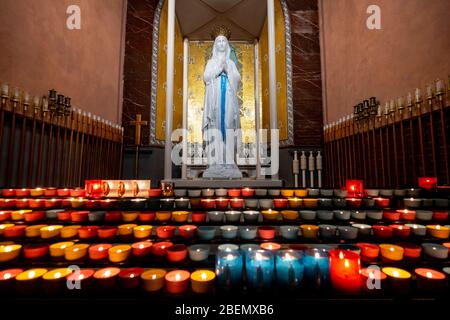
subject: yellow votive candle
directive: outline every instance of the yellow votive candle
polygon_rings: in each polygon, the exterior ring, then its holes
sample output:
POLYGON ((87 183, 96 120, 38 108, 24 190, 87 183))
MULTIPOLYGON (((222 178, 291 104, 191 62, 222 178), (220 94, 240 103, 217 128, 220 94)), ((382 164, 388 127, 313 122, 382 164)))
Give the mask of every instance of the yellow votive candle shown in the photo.
POLYGON ((33 211, 31 210, 16 210, 11 213, 11 219, 14 221, 19 221, 24 220, 25 213, 30 213, 33 211))
POLYGON ((72 273, 72 270, 68 268, 59 268, 49 271, 43 275, 43 279, 46 280, 55 280, 60 279, 66 277, 72 273))
POLYGON ((16 278, 17 281, 24 281, 37 279, 43 276, 49 270, 42 268, 36 268, 34 269, 30 269, 23 272, 17 275, 16 278))
POLYGON ((270 209, 261 211, 261 212, 265 221, 266 220, 274 221, 278 219, 279 212, 275 210, 270 209))
POLYGON ((295 190, 294 193, 296 197, 306 197, 307 195, 307 190, 305 189, 297 189, 299 190, 295 190))
POLYGON ((435 238, 443 239, 447 239, 449 236, 450 232, 450 228, 444 226, 436 225, 427 225, 426 227, 429 235, 435 238))
POLYGON ((303 200, 300 198, 290 198, 288 199, 289 207, 294 209, 299 208, 302 204, 303 200))
POLYGON ((118 245, 111 247, 108 251, 109 259, 110 261, 115 263, 122 262, 128 259, 130 255, 131 251, 131 246, 129 245, 118 245))
POLYGON ((308 208, 316 208, 318 203, 318 199, 312 198, 304 198, 303 201, 304 206, 308 208))
POLYGON ((0 224, 0 235, 2 235, 4 230, 4 229, 14 226, 14 224, 0 224))
POLYGON ((61 229, 64 227, 61 225, 49 225, 51 226, 42 227, 40 230, 41 238, 43 239, 47 239, 56 237, 60 235, 61 229))
POLYGON ((152 229, 152 226, 150 225, 140 225, 142 226, 137 226, 133 228, 134 236, 135 238, 139 239, 146 238, 150 237, 152 229))
POLYGON ((41 234, 40 229, 47 226, 48 225, 42 224, 38 225, 36 225, 28 226, 25 230, 25 234, 27 238, 39 237, 41 234))
POLYGON ((12 244, 10 245, 0 245, 0 262, 5 262, 10 261, 15 259, 19 256, 22 246, 17 244, 12 244))
POLYGON ((138 217, 138 212, 123 212, 122 215, 122 220, 125 222, 131 222, 136 221, 136 220, 138 217))
POLYGON ((380 244, 379 246, 381 253, 382 258, 393 261, 399 261, 403 259, 403 257, 404 249, 401 247, 396 245, 388 244, 380 244))
POLYGON ((196 293, 206 293, 210 291, 213 286, 215 277, 215 273, 210 270, 197 270, 191 274, 191 283, 192 291, 196 293))
POLYGON ((61 229, 60 234, 61 238, 67 239, 72 238, 78 235, 78 229, 82 226, 78 225, 72 225, 70 226, 66 226, 61 229))
POLYGON ((282 209, 281 214, 284 220, 296 220, 298 217, 298 211, 292 210, 283 210, 282 209))
POLYGON ((135 227, 137 227, 137 224, 123 224, 118 227, 118 233, 121 237, 122 236, 132 235, 135 227))
POLYGON ((65 249, 74 245, 74 242, 57 242, 59 243, 51 244, 49 248, 50 256, 55 258, 62 257, 65 255, 65 249))
POLYGON ((316 239, 318 235, 319 229, 319 227, 315 225, 301 225, 300 227, 303 237, 309 239, 316 239))
POLYGON ((282 189, 281 191, 281 195, 284 197, 292 197, 294 194, 294 190, 290 189, 282 189))
POLYGON ((186 222, 188 219, 189 212, 187 211, 176 211, 172 212, 172 220, 176 222, 186 222))
POLYGON ((149 269, 141 274, 141 279, 142 287, 145 291, 152 292, 161 290, 164 287, 166 271, 162 269, 149 269))
POLYGON ((32 197, 36 197, 43 196, 44 192, 44 189, 42 188, 33 188, 35 189, 30 189, 30 194, 32 197))
POLYGON ((90 245, 86 244, 75 244, 77 245, 70 246, 66 248, 64 253, 65 257, 66 260, 71 261, 78 260, 83 258, 87 255, 87 251, 90 245))

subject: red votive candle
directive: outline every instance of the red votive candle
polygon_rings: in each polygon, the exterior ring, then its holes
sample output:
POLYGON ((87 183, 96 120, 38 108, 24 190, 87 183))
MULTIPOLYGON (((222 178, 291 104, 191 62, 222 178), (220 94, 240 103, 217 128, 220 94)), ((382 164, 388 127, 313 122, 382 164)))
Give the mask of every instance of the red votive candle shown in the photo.
POLYGON ((373 244, 369 243, 357 243, 357 245, 361 250, 361 259, 366 262, 374 261, 378 259, 379 252, 379 248, 378 245, 373 244))
POLYGON ((66 280, 74 284, 76 280, 80 285, 80 289, 85 290, 92 286, 92 281, 93 275, 95 271, 92 269, 81 269, 76 271, 75 271, 66 278, 66 280))
POLYGON ((16 200, 14 199, 0 199, 0 208, 3 209, 7 209, 14 208, 16 200))
POLYGON ((419 177, 418 180, 419 187, 429 190, 437 187, 437 177, 419 177))
POLYGON ((258 233, 260 238, 266 240, 270 240, 274 238, 275 236, 275 227, 271 226, 262 226, 258 227, 258 233))
POLYGON ((173 243, 169 241, 165 241, 161 242, 158 242, 153 244, 151 248, 151 251, 152 255, 159 256, 159 257, 164 256, 166 255, 167 249, 168 248, 174 245, 173 244, 173 243))
POLYGON ((277 209, 282 209, 286 208, 288 203, 288 199, 284 198, 278 198, 273 200, 274 207, 277 209))
POLYGON ((405 209, 397 210, 397 212, 401 214, 400 215, 401 220, 411 221, 415 220, 416 215, 416 211, 412 210, 405 209))
POLYGON ((132 248, 132 252, 133 256, 138 257, 143 257, 147 256, 151 253, 152 245, 153 245, 152 242, 148 241, 140 241, 142 242, 137 242, 132 244, 131 246, 132 248))
POLYGON ((1 271, 0 272, 0 292, 3 293, 12 292, 10 291, 14 290, 15 277, 19 274, 23 272, 23 269, 19 269, 18 268, 14 269, 8 269, 1 271))
POLYGON ((193 238, 195 235, 197 228, 195 225, 183 225, 178 228, 179 234, 182 238, 189 239, 193 238))
POLYGON ((24 220, 27 222, 35 222, 43 220, 45 217, 46 216, 45 211, 34 211, 30 212, 25 212, 24 215, 24 220))
POLYGON ((444 211, 438 210, 440 211, 433 211, 433 220, 441 222, 446 221, 448 221, 449 215, 448 211, 444 211))
POLYGON ((98 238, 103 239, 111 239, 115 237, 117 233, 118 228, 117 227, 109 226, 105 226, 97 229, 97 234, 98 238))
POLYGON ((337 291, 348 294, 355 294, 359 293, 361 288, 360 261, 360 257, 357 253, 347 250, 334 249, 329 252, 330 260, 330 278, 333 288, 337 291))
POLYGON ((119 211, 113 211, 109 212, 106 212, 105 215, 104 221, 107 222, 116 222, 121 221, 122 217, 122 213, 119 211))
POLYGON ((391 221, 396 221, 400 219, 400 215, 401 215, 399 212, 390 210, 385 210, 384 209, 383 214, 384 219, 391 221))
POLYGON ((83 222, 88 220, 88 217, 89 211, 71 211, 71 218, 72 222, 83 222))
POLYGON ((187 255, 187 246, 183 244, 177 244, 167 248, 167 257, 168 261, 173 263, 180 262, 184 261, 186 259, 187 255))
POLYGON ((403 252, 403 258, 410 261, 416 261, 420 259, 421 257, 421 246, 416 244, 410 243, 399 243, 398 245, 402 247, 404 251, 403 252))
POLYGON ((17 199, 15 202, 15 207, 18 209, 28 208, 29 206, 29 199, 17 199))
POLYGON ((213 199, 201 199, 201 207, 205 209, 213 209, 215 206, 215 200, 213 199))
POLYGON ((261 249, 262 249, 274 252, 279 250, 281 249, 281 245, 277 243, 273 242, 265 242, 260 245, 261 249))
POLYGON ((8 227, 3 230, 3 237, 9 239, 16 238, 20 238, 24 236, 25 234, 25 229, 28 227, 25 225, 17 225, 9 227, 8 227))
POLYGON ((361 207, 362 199, 360 198, 346 198, 346 203, 347 207, 348 207, 352 209, 356 209, 361 207))
POLYGON ((46 244, 32 244, 28 245, 25 245, 23 249, 23 255, 25 259, 28 259, 36 261, 36 260, 40 260, 44 259, 47 255, 49 251, 49 246, 46 244))
POLYGON ((11 217, 11 211, 0 211, 0 222, 6 221, 10 219, 11 217))
POLYGON ((190 274, 188 271, 182 270, 173 270, 175 271, 168 272, 165 276, 166 290, 168 293, 175 294, 180 294, 185 292, 188 288, 189 284, 190 274))
POLYGON ((57 196, 62 197, 67 197, 71 194, 70 193, 69 189, 65 188, 63 189, 57 189, 57 196))
POLYGON ((160 197, 162 192, 162 189, 149 189, 148 192, 148 196, 151 197, 160 197))
POLYGON ((149 222, 154 221, 155 217, 155 212, 140 212, 139 215, 139 221, 142 222, 149 222))
POLYGON ((239 189, 229 189, 228 192, 228 196, 231 197, 239 197, 241 194, 241 190, 239 189))
POLYGON ((113 246, 110 244, 95 244, 97 245, 90 246, 88 250, 90 260, 106 260, 108 257, 108 250, 113 246))
POLYGON ((401 238, 405 238, 409 237, 410 233, 410 227, 403 225, 391 225, 390 227, 392 228, 393 232, 393 236, 401 238))
POLYGON ((43 199, 29 199, 28 202, 29 208, 38 209, 44 208, 45 204, 45 200, 43 199))
POLYGON ((361 269, 361 289, 367 293, 382 293, 386 285, 386 281, 387 277, 385 273, 383 273, 380 269, 376 268, 372 268, 368 267, 370 268, 365 268, 361 269))
POLYGON ((243 208, 244 202, 244 200, 240 198, 232 198, 234 199, 230 199, 230 207, 234 209, 239 209, 243 208))
POLYGON ((72 198, 63 198, 62 201, 62 207, 66 208, 70 208, 71 206, 71 204, 74 199, 72 198))
POLYGON ((96 237, 97 236, 97 232, 99 228, 99 226, 83 226, 78 229, 78 235, 80 239, 92 239, 96 237))
POLYGON ((245 197, 253 197, 254 195, 254 189, 253 189, 246 187, 247 188, 243 188, 241 192, 242 192, 242 196, 245 197))
POLYGON ((70 221, 71 219, 71 212, 73 211, 60 211, 62 212, 58 212, 57 215, 59 221, 70 221))
POLYGON ((431 292, 435 293, 439 291, 444 289, 446 285, 446 275, 443 273, 436 270, 425 268, 416 268, 415 271, 417 282, 417 288, 421 291, 431 292))
POLYGON ((57 196, 57 189, 55 188, 46 188, 48 189, 44 189, 44 196, 49 197, 53 197, 57 196))
POLYGON ((77 188, 73 189, 70 189, 69 193, 71 197, 85 197, 86 195, 85 189, 77 188))
MULTIPOLYGON (((28 189, 22 188, 24 189, 15 189, 15 196, 18 197, 26 197, 30 196, 30 190, 28 189)), ((8 195, 3 195, 6 196, 10 196, 8 195)))
POLYGON ((176 227, 174 226, 159 226, 158 228, 157 226, 156 233, 157 237, 163 239, 168 239, 172 238, 176 229, 176 227))
POLYGON ((115 267, 108 267, 110 268, 105 268, 97 270, 93 275, 95 284, 95 288, 98 289, 102 290, 111 289, 116 285, 117 277, 120 272, 120 269, 115 267))
POLYGON ((100 205, 100 201, 96 199, 89 199, 91 200, 87 200, 86 205, 85 204, 87 210, 88 209, 94 209, 99 207, 100 205))
POLYGON ((144 268, 136 267, 132 268, 127 268, 120 271, 119 276, 119 282, 121 287, 125 289, 133 289, 138 287, 140 283, 140 275, 144 272, 144 268))
POLYGON ((190 203, 191 209, 198 209, 202 207, 201 203, 201 199, 199 198, 190 198, 190 203))
POLYGON ((390 200, 389 198, 383 198, 379 197, 374 199, 376 207, 380 208, 384 208, 389 206, 390 200))
POLYGON ((206 220, 207 214, 204 212, 192 212, 191 216, 192 222, 198 223, 205 222, 206 220))
POLYGON ((117 200, 113 199, 104 199, 99 201, 99 207, 103 209, 110 209, 115 207, 117 203, 117 200))
POLYGON ((14 189, 3 189, 2 192, 2 196, 5 197, 15 197, 16 195, 16 190, 14 189))
POLYGON ((228 207, 229 199, 225 198, 218 198, 214 200, 216 201, 215 202, 216 208, 221 209, 227 209, 228 207))
POLYGON ((373 225, 372 228, 375 237, 380 238, 391 238, 393 235, 393 230, 391 227, 382 225, 373 225))
POLYGON ((60 207, 62 205, 62 201, 63 200, 54 198, 52 199, 45 199, 44 204, 45 208, 53 208, 60 207))

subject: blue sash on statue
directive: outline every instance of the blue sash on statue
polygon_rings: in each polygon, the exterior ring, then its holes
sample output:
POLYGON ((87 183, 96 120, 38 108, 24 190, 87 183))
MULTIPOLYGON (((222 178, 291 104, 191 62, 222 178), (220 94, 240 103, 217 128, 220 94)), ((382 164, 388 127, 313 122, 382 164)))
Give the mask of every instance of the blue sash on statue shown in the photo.
POLYGON ((226 135, 225 132, 225 110, 226 96, 227 76, 225 73, 221 73, 220 77, 221 77, 221 124, 221 128, 222 138, 224 142, 225 140, 226 135))

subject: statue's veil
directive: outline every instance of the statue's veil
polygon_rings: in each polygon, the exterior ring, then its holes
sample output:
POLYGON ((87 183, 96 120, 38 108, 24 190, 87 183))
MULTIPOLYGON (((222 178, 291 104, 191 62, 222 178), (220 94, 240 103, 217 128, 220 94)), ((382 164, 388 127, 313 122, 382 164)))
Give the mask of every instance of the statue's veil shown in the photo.
MULTIPOLYGON (((219 36, 215 39, 212 52, 212 57, 213 61, 218 62, 219 62, 220 58, 220 54, 216 48, 216 43, 219 36)), ((230 58, 231 49, 228 40, 225 36, 226 41, 225 60, 231 59, 230 58)))

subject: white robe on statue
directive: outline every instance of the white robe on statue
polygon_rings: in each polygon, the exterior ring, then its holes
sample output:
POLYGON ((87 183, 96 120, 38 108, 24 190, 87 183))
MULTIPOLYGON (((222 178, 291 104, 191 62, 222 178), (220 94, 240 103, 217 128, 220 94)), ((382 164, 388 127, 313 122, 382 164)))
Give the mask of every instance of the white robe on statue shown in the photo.
POLYGON ((241 79, 240 75, 234 62, 229 58, 230 54, 230 49, 227 40, 225 51, 221 52, 216 45, 217 40, 223 36, 217 37, 214 45, 212 58, 208 61, 204 71, 205 93, 202 129, 208 161, 208 166, 203 175, 204 178, 242 178, 242 174, 235 163, 235 152, 238 140, 240 139, 240 116, 237 92, 241 79), (224 82, 226 83, 224 110, 222 109, 223 99, 222 95, 224 82), (225 128, 225 139, 221 135, 225 128), (222 115, 224 112, 224 119, 222 124, 222 115))

